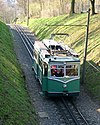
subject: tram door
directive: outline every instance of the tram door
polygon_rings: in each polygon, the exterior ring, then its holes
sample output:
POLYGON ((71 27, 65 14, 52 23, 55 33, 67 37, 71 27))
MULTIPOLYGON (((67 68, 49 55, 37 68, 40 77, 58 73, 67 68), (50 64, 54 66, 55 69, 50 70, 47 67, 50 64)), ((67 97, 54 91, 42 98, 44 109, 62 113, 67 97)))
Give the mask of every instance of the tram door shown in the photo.
POLYGON ((48 66, 45 62, 44 65, 44 70, 43 68, 44 72, 44 77, 47 77, 48 73, 48 66))
POLYGON ((42 91, 47 91, 48 81, 47 77, 48 75, 48 66, 45 62, 43 65, 43 71, 42 84, 42 91))

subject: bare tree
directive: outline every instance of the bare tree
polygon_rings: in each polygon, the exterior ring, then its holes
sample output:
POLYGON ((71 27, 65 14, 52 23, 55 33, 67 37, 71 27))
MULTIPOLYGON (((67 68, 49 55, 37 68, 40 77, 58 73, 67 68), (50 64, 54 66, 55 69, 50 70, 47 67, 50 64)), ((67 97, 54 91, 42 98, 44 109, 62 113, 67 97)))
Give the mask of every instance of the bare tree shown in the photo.
POLYGON ((96 14, 95 11, 95 0, 90 0, 92 8, 92 15, 96 14))
POLYGON ((76 13, 75 12, 75 0, 71 0, 71 7, 70 14, 76 13))
MULTIPOLYGON (((30 13, 32 17, 47 17, 56 16, 67 13, 74 14, 72 13, 78 12, 78 13, 82 10, 86 10, 87 8, 87 0, 29 0, 30 1, 30 5, 29 3, 31 10, 30 8, 30 13)), ((27 2, 28 0, 17 0, 19 4, 22 9, 21 11, 22 11, 23 16, 24 18, 27 14, 27 2)), ((91 2, 92 8, 92 15, 95 14, 95 1, 97 0, 88 0, 91 2)))
POLYGON ((0 20, 1 20, 5 22, 6 16, 5 11, 6 13, 7 8, 5 4, 2 0, 0 0, 0 20))
POLYGON ((41 12, 43 11, 44 1, 42 0, 38 0, 39 4, 40 4, 40 8, 39 15, 41 18, 41 12))
POLYGON ((27 16, 27 0, 17 0, 18 4, 22 9, 23 7, 24 12, 24 16, 27 16))

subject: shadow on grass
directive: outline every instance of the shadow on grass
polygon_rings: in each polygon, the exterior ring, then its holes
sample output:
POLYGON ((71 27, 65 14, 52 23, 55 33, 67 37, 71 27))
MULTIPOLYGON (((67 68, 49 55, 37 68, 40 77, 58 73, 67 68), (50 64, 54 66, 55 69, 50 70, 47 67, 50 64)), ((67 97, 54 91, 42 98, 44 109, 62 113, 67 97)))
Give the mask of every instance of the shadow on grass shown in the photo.
MULTIPOLYGON (((92 61, 88 61, 90 62, 86 62, 85 75, 85 80, 84 84, 83 84, 86 90, 88 90, 88 92, 92 94, 94 97, 96 99, 100 101, 100 66, 96 66, 98 65, 92 61), (92 66, 88 63, 91 63, 93 66, 92 66), (94 66, 96 67, 94 69, 93 65, 94 66), (96 70, 97 67, 98 70, 96 70)), ((82 69, 83 65, 81 65, 81 75, 82 73, 82 69)), ((82 78, 82 75, 81 76, 82 78)))
MULTIPOLYGON (((85 83, 92 84, 92 82, 94 87, 94 83, 96 86, 96 84, 100 84, 100 66, 95 63, 96 62, 90 61, 86 61, 85 70, 85 83)), ((81 65, 81 72, 82 74, 83 65, 81 65)))
MULTIPOLYGON (((40 26, 39 24, 38 26, 34 28, 34 32, 36 30, 37 31, 36 36, 41 40, 48 37, 51 33, 54 33, 52 32, 56 30, 56 33, 60 31, 59 30, 58 26, 56 26, 56 25, 60 25, 58 24, 63 25, 64 25, 64 24, 69 17, 70 16, 64 16, 64 17, 59 19, 59 20, 56 19, 52 20, 48 20, 40 24, 40 23, 39 21, 40 26), (55 25, 55 26, 42 26, 46 24, 51 25, 55 25), (39 30, 39 31, 38 32, 38 30, 39 30)), ((62 27, 63 26, 61 26, 61 27, 62 27)), ((60 29, 61 31, 61 28, 60 29)))

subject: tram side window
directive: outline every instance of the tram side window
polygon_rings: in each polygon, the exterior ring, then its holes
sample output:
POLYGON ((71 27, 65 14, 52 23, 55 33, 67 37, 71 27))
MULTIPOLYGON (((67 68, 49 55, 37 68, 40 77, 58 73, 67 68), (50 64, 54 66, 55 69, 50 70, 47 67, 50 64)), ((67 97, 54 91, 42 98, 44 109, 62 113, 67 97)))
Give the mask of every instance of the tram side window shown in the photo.
POLYGON ((78 76, 78 66, 76 65, 67 65, 66 68, 66 76, 78 76))
POLYGON ((34 52, 34 56, 37 60, 37 54, 35 50, 34 52))
POLYGON ((41 68, 42 66, 42 61, 40 57, 39 58, 39 64, 41 68))
POLYGON ((51 76, 59 77, 63 77, 64 75, 64 67, 61 65, 56 66, 58 65, 52 65, 51 68, 51 76))
POLYGON ((44 76, 47 76, 48 74, 48 66, 45 62, 44 67, 44 76))

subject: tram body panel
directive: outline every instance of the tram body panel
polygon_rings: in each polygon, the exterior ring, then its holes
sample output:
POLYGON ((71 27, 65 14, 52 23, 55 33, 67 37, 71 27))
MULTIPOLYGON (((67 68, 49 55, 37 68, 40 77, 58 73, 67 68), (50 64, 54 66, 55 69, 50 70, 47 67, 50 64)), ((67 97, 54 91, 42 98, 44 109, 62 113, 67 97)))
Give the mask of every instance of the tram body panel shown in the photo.
MULTIPOLYGON (((47 82, 46 87, 47 85, 47 92, 53 94, 59 93, 62 94, 69 94, 73 93, 71 94, 75 93, 79 93, 80 91, 80 80, 78 79, 70 81, 72 80, 68 81, 70 82, 64 82, 59 80, 52 79, 48 79, 47 82)), ((65 80, 67 81, 67 79, 65 80)))

